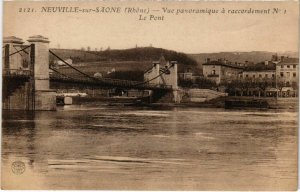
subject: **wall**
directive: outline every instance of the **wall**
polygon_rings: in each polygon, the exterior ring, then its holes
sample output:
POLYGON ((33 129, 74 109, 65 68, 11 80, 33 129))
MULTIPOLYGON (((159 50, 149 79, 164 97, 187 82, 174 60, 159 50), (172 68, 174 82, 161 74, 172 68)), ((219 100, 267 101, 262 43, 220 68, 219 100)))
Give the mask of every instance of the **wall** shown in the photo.
POLYGON ((208 89, 187 89, 189 90, 185 90, 185 101, 194 102, 203 102, 211 100, 220 97, 229 95, 226 93, 220 92, 208 89))
POLYGON ((239 72, 240 73, 244 70, 240 69, 231 67, 221 66, 221 82, 231 82, 233 80, 237 80, 239 76, 239 72))
POLYGON ((168 85, 172 86, 173 89, 177 89, 178 87, 178 82, 177 77, 178 79, 177 72, 177 64, 173 64, 168 62, 164 68, 168 69, 170 73, 165 73, 161 75, 160 82, 162 84, 168 85))
MULTIPOLYGON (((158 76, 159 74, 159 66, 160 68, 159 64, 155 63, 155 65, 154 63, 152 69, 148 70, 144 75, 144 81, 148 81, 158 76)), ((160 82, 159 78, 157 78, 153 80, 149 83, 154 84, 160 84, 160 82)))
POLYGON ((245 71, 242 73, 242 77, 244 80, 255 81, 274 81, 275 79, 275 70, 270 70, 268 71, 245 71))
POLYGON ((221 66, 219 65, 203 65, 203 73, 204 77, 213 81, 217 83, 218 85, 221 81, 221 77, 220 79, 221 73, 221 66))
POLYGON ((32 109, 33 105, 33 98, 30 82, 23 82, 14 90, 12 94, 5 96, 7 97, 2 100, 2 108, 6 110, 8 109, 11 110, 28 110, 32 109))
POLYGON ((280 63, 276 65, 276 73, 277 81, 280 82, 287 83, 287 82, 291 85, 293 83, 298 83, 298 71, 299 69, 298 64, 294 63, 284 64, 285 63, 280 63), (283 77, 282 78, 281 73, 283 73, 283 77), (288 65, 290 66, 288 69, 288 65), (283 65, 283 69, 282 67, 283 65), (295 65, 295 69, 294 67, 295 65), (295 77, 294 75, 295 73, 295 77))

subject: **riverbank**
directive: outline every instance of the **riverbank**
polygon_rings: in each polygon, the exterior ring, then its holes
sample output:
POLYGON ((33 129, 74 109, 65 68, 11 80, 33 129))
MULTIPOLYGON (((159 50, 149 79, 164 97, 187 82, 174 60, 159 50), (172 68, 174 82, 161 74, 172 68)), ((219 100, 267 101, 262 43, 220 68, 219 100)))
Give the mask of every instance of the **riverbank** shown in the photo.
POLYGON ((273 97, 248 97, 232 96, 228 96, 227 98, 226 96, 226 101, 237 101, 235 102, 244 101, 255 101, 258 103, 266 104, 268 105, 264 107, 266 108, 271 109, 285 109, 298 110, 299 106, 298 105, 299 102, 298 97, 277 97, 279 98, 273 97))
POLYGON ((73 105, 78 105, 97 102, 105 102, 109 105, 114 106, 114 105, 121 106, 146 107, 153 107, 158 108, 165 107, 163 108, 182 107, 209 108, 249 108, 272 109, 278 109, 287 110, 298 111, 299 106, 298 105, 298 98, 284 98, 262 97, 249 97, 229 96, 224 97, 219 97, 208 101, 202 102, 193 102, 171 103, 147 103, 141 102, 138 98, 132 97, 133 98, 127 97, 117 97, 119 98, 113 97, 99 97, 95 98, 89 97, 73 97, 73 105), (232 107, 226 106, 226 102, 228 106, 228 102, 234 103, 232 107))

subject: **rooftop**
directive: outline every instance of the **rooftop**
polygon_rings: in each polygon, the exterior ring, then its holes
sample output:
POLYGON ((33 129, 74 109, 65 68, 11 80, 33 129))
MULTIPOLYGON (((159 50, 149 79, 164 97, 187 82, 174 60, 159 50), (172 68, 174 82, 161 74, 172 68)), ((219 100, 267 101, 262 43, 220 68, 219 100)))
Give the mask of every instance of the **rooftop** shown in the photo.
POLYGON ((284 63, 299 64, 299 58, 294 58, 284 57, 282 61, 279 62, 279 64, 284 63))
POLYGON ((227 61, 221 60, 211 60, 213 61, 208 61, 202 65, 217 65, 233 68, 242 69, 245 67, 239 66, 237 65, 227 61))
POLYGON ((276 70, 276 64, 274 62, 270 61, 269 60, 267 65, 266 66, 265 62, 261 62, 254 65, 248 66, 245 68, 245 71, 267 71, 276 70))

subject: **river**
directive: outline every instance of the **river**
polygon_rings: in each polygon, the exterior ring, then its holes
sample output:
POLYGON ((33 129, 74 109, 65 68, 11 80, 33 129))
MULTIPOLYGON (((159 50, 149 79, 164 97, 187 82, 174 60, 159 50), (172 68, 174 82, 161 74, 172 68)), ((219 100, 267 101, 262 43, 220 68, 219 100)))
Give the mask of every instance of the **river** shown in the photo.
POLYGON ((3 112, 2 131, 2 189, 67 189, 150 190, 296 190, 297 184, 297 138, 298 132, 296 112, 287 112, 271 110, 262 111, 256 110, 232 110, 205 108, 184 108, 160 109, 108 106, 104 104, 90 104, 60 107, 56 112, 3 112), (25 162, 25 171, 21 174, 13 174, 12 169, 12 163, 18 161, 25 162))

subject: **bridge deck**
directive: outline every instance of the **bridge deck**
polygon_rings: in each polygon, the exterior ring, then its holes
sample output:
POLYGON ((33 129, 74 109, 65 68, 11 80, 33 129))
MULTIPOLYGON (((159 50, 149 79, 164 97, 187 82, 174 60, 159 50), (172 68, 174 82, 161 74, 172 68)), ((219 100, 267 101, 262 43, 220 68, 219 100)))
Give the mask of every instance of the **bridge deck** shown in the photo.
MULTIPOLYGON (((150 90, 171 90, 172 88, 171 86, 163 85, 159 85, 148 83, 141 82, 137 81, 123 80, 118 79, 102 78, 93 78, 93 79, 86 77, 75 77, 77 76, 70 77, 54 74, 50 74, 50 82, 64 83, 68 83, 84 85, 90 85, 100 87, 114 87, 128 89, 150 90)), ((30 70, 19 70, 11 69, 9 70, 3 70, 3 78, 25 78, 29 79, 31 75, 32 74, 30 70)))

